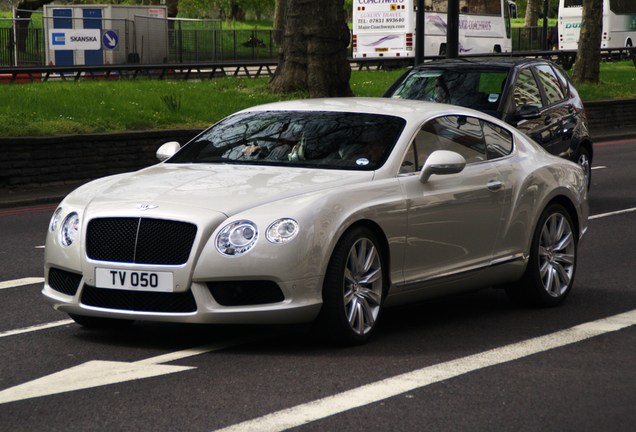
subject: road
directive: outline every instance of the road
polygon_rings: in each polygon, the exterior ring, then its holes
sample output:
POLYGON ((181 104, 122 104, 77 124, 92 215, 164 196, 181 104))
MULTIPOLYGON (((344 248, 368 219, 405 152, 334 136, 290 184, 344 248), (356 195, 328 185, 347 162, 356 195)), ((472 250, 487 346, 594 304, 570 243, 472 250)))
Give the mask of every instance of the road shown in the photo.
POLYGON ((176 431, 248 430, 357 431, 483 431, 487 430, 544 431, 632 431, 636 422, 636 263, 634 247, 636 243, 636 140, 597 143, 590 200, 592 215, 587 238, 580 246, 575 288, 565 304, 555 309, 521 309, 512 305, 501 291, 491 290, 387 310, 376 338, 363 347, 339 348, 311 338, 306 326, 250 327, 138 324, 120 334, 85 330, 45 304, 40 295, 44 236, 53 206, 0 210, 0 431, 98 431, 131 430, 176 431))

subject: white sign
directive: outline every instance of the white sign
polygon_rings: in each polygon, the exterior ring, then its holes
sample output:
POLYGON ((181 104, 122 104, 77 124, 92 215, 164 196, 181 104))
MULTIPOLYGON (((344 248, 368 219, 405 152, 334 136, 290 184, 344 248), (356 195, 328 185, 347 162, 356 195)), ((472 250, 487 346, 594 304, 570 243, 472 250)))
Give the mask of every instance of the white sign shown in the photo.
POLYGON ((101 49, 101 29, 49 29, 49 48, 53 50, 97 50, 101 49))

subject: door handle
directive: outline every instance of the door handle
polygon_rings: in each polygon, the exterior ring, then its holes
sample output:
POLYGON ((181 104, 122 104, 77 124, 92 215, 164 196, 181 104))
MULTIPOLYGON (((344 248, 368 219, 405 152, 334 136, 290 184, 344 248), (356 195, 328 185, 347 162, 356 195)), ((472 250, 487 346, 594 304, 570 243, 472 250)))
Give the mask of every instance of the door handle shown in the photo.
POLYGON ((503 186, 503 184, 501 181, 495 180, 490 180, 487 184, 487 188, 491 191, 496 191, 500 190, 503 186))

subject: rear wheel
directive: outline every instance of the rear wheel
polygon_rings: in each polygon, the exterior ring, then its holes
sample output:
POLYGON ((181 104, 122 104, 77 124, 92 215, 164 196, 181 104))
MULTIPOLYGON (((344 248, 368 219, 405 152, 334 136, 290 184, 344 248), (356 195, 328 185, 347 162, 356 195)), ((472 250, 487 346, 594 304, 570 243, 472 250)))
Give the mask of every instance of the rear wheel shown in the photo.
POLYGON ((550 204, 540 218, 533 237, 527 269, 521 281, 506 288, 506 292, 511 299, 519 304, 541 306, 555 306, 562 302, 570 292, 573 284, 576 267, 577 251, 577 238, 570 215, 561 204, 550 204))
POLYGON ((376 328, 381 309, 385 285, 385 276, 383 270, 383 256, 377 239, 371 231, 363 227, 357 227, 346 233, 337 244, 329 263, 323 288, 323 304, 319 320, 322 329, 329 338, 345 344, 362 344, 370 338, 376 328))

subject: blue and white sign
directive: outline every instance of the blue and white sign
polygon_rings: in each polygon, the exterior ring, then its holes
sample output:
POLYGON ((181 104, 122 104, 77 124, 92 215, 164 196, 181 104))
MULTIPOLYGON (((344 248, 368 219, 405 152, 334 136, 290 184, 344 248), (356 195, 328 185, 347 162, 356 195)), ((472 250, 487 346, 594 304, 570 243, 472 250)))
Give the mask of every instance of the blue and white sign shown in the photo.
POLYGON ((109 50, 115 49, 118 45, 118 35, 115 31, 111 30, 108 30, 103 33, 102 38, 102 43, 105 49, 111 49, 109 50))
POLYGON ((101 50, 100 29, 55 29, 49 31, 49 48, 53 50, 101 50))

